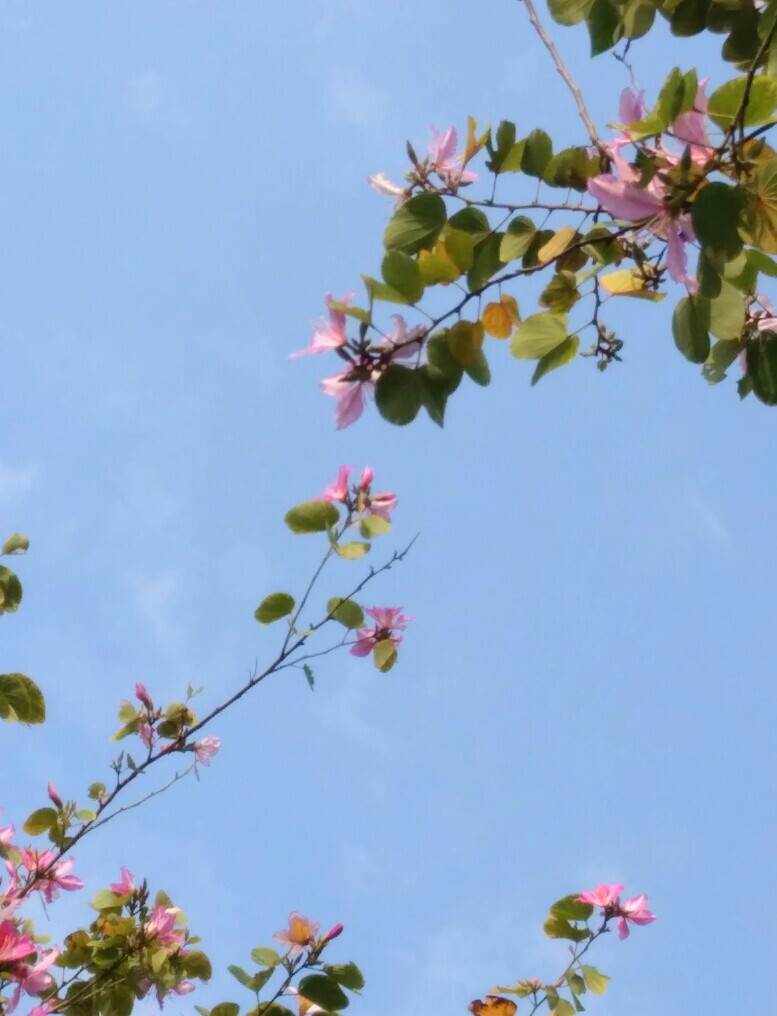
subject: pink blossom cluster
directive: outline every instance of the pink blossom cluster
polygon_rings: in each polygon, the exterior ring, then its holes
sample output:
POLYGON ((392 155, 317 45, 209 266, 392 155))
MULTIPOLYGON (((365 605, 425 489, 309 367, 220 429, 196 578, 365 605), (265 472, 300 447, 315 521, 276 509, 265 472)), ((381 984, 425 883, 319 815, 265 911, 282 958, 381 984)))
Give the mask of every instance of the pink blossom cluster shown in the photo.
POLYGON ((356 515, 354 522, 365 516, 376 515, 389 522, 391 513, 397 508, 398 498, 393 492, 372 492, 372 486, 374 475, 373 470, 367 465, 362 471, 358 483, 350 484, 350 477, 353 467, 344 465, 339 468, 337 478, 323 493, 322 499, 343 504, 349 513, 356 515))
MULTIPOLYGON (((162 711, 156 708, 145 686, 140 682, 135 683, 135 697, 140 702, 142 709, 141 718, 137 733, 146 748, 151 752, 158 740, 158 735, 155 729, 156 724, 164 715, 162 711)), ((207 736, 202 739, 187 746, 195 755, 196 762, 205 765, 209 765, 211 760, 219 750, 221 745, 220 738, 213 736, 207 736)), ((172 742, 161 750, 170 750, 175 746, 172 742)), ((130 704, 125 701, 124 705, 130 704)))
MULTIPOLYGON (((687 245, 696 240, 690 214, 671 207, 669 190, 659 171, 645 186, 640 186, 641 172, 623 156, 622 149, 637 142, 629 127, 643 118, 646 112, 643 93, 627 88, 621 95, 619 111, 622 129, 616 138, 604 146, 612 161, 615 172, 600 174, 590 179, 587 184, 588 191, 607 212, 618 220, 645 224, 654 235, 666 240, 667 271, 672 279, 685 285, 689 292, 695 292, 696 282, 688 273, 687 245)), ((704 80, 699 83, 693 109, 680 115, 668 128, 668 136, 687 148, 692 164, 705 166, 713 153, 707 130, 707 100, 704 80)), ((648 150, 671 166, 677 165, 683 157, 662 142, 648 150)))
POLYGON ((375 622, 374 626, 357 629, 357 640, 350 650, 351 654, 362 657, 370 654, 378 642, 390 639, 396 648, 400 645, 403 637, 400 633, 405 629, 407 623, 415 618, 402 614, 402 607, 372 607, 365 611, 375 622))
POLYGON ((340 935, 344 929, 342 924, 337 924, 322 937, 318 937, 320 923, 309 920, 305 915, 293 910, 289 915, 288 926, 275 933, 272 938, 288 949, 289 955, 293 957, 302 954, 306 949, 318 952, 330 941, 340 935))
POLYGON ((395 329, 376 343, 364 338, 349 340, 347 333, 347 319, 343 308, 351 305, 354 296, 352 292, 335 301, 329 293, 325 298, 329 318, 315 325, 312 340, 308 347, 290 355, 294 358, 304 355, 334 352, 347 363, 347 367, 320 381, 322 391, 336 399, 335 418, 337 429, 343 429, 355 421, 363 412, 367 398, 373 393, 377 380, 390 364, 397 360, 412 358, 420 353, 426 329, 421 326, 409 329, 402 315, 394 315, 395 329))
POLYGON ((647 908, 648 899, 647 895, 643 894, 621 901, 620 894, 625 886, 621 884, 602 884, 591 890, 581 893, 578 898, 582 902, 601 908, 605 921, 617 917, 618 936, 622 940, 629 936, 629 922, 638 925, 646 925, 656 920, 656 915, 647 908))
POLYGON ((431 125, 432 137, 426 158, 423 162, 416 161, 414 166, 405 174, 411 186, 405 187, 394 183, 381 172, 371 175, 368 179, 369 184, 379 192, 396 198, 399 207, 411 196, 413 183, 424 184, 431 173, 436 174, 447 188, 455 190, 460 186, 474 182, 479 178, 475 172, 466 168, 465 153, 457 154, 458 138, 456 128, 452 126, 442 131, 431 125))

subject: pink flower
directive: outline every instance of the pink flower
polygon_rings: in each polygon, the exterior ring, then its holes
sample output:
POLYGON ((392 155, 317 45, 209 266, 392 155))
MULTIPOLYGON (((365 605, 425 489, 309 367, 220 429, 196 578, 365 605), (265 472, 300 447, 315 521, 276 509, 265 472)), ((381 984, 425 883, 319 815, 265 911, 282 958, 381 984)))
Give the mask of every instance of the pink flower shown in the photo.
POLYGON ((620 893, 624 889, 624 885, 620 884, 613 884, 611 885, 601 884, 594 889, 580 894, 578 898, 580 902, 586 903, 606 909, 613 906, 618 899, 620 893))
POLYGON ((55 855, 52 850, 40 851, 25 847, 21 852, 21 863, 32 874, 37 875, 33 887, 41 893, 46 901, 50 903, 58 896, 59 890, 72 891, 83 888, 84 884, 80 878, 69 874, 75 862, 73 858, 55 861, 55 855))
POLYGON ((148 920, 143 927, 148 938, 155 940, 164 947, 178 946, 182 944, 184 937, 184 932, 176 927, 176 919, 180 912, 179 907, 154 907, 148 920))
POLYGON ((365 405, 365 396, 373 390, 376 376, 373 380, 373 372, 369 371, 365 376, 362 368, 362 377, 352 367, 321 380, 320 385, 325 394, 332 396, 336 399, 335 420, 337 429, 343 429, 348 426, 361 416, 365 405))
POLYGON ((346 294, 338 301, 334 301, 330 293, 326 295, 325 302, 329 310, 328 321, 319 322, 314 325, 314 334, 309 346, 304 349, 291 354, 289 358, 297 358, 304 355, 320 353, 340 348, 347 344, 346 323, 346 316, 344 312, 333 308, 334 302, 349 306, 355 294, 351 292, 346 294))
POLYGON ((349 478, 353 467, 343 465, 339 467, 337 478, 334 483, 327 487, 322 496, 323 500, 340 502, 344 504, 347 503, 349 496, 349 478))
POLYGON ((23 963, 19 964, 9 972, 9 976, 18 982, 10 1001, 6 1005, 6 1013, 12 1013, 18 1004, 23 990, 29 994, 39 995, 53 986, 54 981, 48 970, 60 955, 60 951, 57 947, 47 953, 33 966, 23 963))
POLYGON ((358 492, 360 508, 367 514, 378 515, 390 522, 390 514, 397 507, 398 499, 396 495, 390 492, 371 492, 371 485, 374 477, 373 470, 368 465, 363 469, 360 479, 358 492))
POLYGON ((327 943, 342 934, 344 927, 342 923, 338 923, 325 934, 321 940, 320 944, 323 945, 327 943))
POLYGON ((391 316, 395 322, 395 329, 373 347, 377 352, 389 352, 391 360, 411 358, 419 353, 422 347, 422 338, 426 333, 426 329, 423 325, 409 329, 402 315, 397 314, 391 316))
POLYGON ((0 925, 0 963, 6 964, 15 962, 36 952, 37 947, 30 936, 19 934, 13 921, 5 920, 0 925))
POLYGON ((631 898, 618 905, 618 934, 621 941, 629 936, 628 922, 640 925, 646 925, 656 920, 656 915, 647 909, 648 895, 642 894, 636 897, 631 898))
POLYGON ((153 703, 144 685, 140 682, 135 682, 135 696, 146 708, 153 709, 153 703))
POLYGON ((110 884, 110 889, 116 894, 120 896, 129 895, 135 891, 134 876, 126 867, 121 866, 121 881, 119 882, 110 884))
POLYGON ((288 927, 274 934, 275 940, 288 947, 290 954, 294 956, 301 954, 304 948, 313 944, 319 929, 319 924, 311 921, 299 912, 290 912, 288 927))
POLYGON ((433 139, 429 149, 430 168, 438 174, 446 184, 453 187, 472 182, 478 179, 477 174, 463 167, 463 155, 456 155, 457 141, 457 131, 453 126, 441 133, 432 125, 433 139))
POLYGON ((57 809, 61 809, 63 805, 62 801, 53 784, 49 781, 47 788, 47 792, 50 799, 57 809))
POLYGON ((141 723, 138 729, 138 735, 143 743, 149 750, 153 747, 156 738, 152 727, 147 723, 141 723))
POLYGON ((626 127, 640 120, 644 117, 646 112, 644 100, 644 92, 627 87, 621 93, 619 105, 619 118, 622 126, 626 127))
POLYGON ((15 830, 15 826, 12 825, 0 828, 0 845, 6 846, 9 845, 14 834, 15 830))
POLYGON ((414 618, 402 614, 402 608, 385 608, 367 608, 366 613, 370 615, 376 623, 373 628, 363 628, 357 630, 357 640, 350 650, 351 654, 362 657, 368 655, 372 650, 377 642, 388 638, 397 646, 402 642, 402 636, 398 633, 404 630, 407 622, 412 621, 414 618))
POLYGON ((210 759, 216 755, 221 746, 221 742, 218 737, 208 736, 193 745, 196 761, 204 765, 210 765, 210 759))
POLYGON ((698 164, 705 164, 709 159, 712 148, 708 136, 706 112, 707 108, 707 99, 705 89, 708 78, 699 82, 693 109, 680 115, 670 126, 669 130, 674 138, 690 146, 692 161, 698 164))

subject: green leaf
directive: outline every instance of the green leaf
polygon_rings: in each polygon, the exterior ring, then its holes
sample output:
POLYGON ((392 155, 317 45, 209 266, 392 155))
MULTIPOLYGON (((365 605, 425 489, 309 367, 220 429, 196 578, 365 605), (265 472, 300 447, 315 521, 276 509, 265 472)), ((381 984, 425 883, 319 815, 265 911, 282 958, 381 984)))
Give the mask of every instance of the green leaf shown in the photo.
POLYGON ((567 320, 566 315, 549 312, 535 313, 520 324, 512 336, 510 347, 512 355, 519 359, 539 359, 561 344, 567 337, 567 320))
POLYGON ((356 560, 366 555, 370 550, 370 544, 365 542, 357 541, 352 541, 342 544, 338 544, 335 549, 338 555, 345 560, 356 560))
POLYGON ((572 272, 558 271, 552 278, 539 297, 539 303, 550 310, 557 312, 565 312, 571 309, 580 298, 576 275, 572 272))
POLYGON ((325 972, 339 984, 353 991, 359 991, 363 989, 365 985, 364 977, 358 967, 352 962, 346 964, 328 965, 324 965, 325 972))
POLYGON ((467 207, 453 214, 448 221, 448 227, 458 231, 462 231, 472 236, 475 243, 483 239, 492 231, 487 216, 479 208, 467 207))
POLYGON ((443 199, 438 194, 422 193, 411 198, 394 213, 386 228, 384 235, 384 245, 387 250, 398 250, 408 254, 415 254, 422 249, 431 249, 446 222, 447 213, 443 199))
POLYGON ((685 81, 684 76, 679 67, 674 67, 667 77, 659 93, 657 105, 657 111, 665 127, 671 124, 681 113, 685 96, 685 81))
POLYGON ((45 719, 45 700, 40 690, 33 680, 25 675, 18 673, 0 674, 0 719, 11 722, 15 721, 26 724, 34 724, 43 723, 45 719))
POLYGON ((27 537, 19 533, 15 533, 4 541, 1 552, 4 555, 9 555, 22 554, 28 550, 30 541, 27 537))
POLYGON ((467 282, 470 292, 479 289, 498 271, 504 266, 500 256, 501 243, 504 235, 500 231, 491 234, 475 246, 473 253, 473 262, 467 276, 467 282))
MULTIPOLYGON (((747 82, 746 75, 733 79, 716 89, 709 98, 707 110, 707 114, 722 130, 728 130, 737 115, 744 96, 747 82)), ((753 77, 743 121, 745 128, 771 122, 777 102, 777 82, 762 73, 753 77)))
POLYGON ((496 147, 491 149, 492 153, 491 158, 487 165, 489 170, 495 174, 499 173, 516 145, 516 127, 514 123, 504 120, 499 125, 495 133, 496 147))
POLYGON ((306 663, 303 666, 303 671, 305 675, 308 686, 312 692, 315 688, 315 683, 313 671, 311 667, 306 663))
POLYGON ((274 967, 281 963, 282 957, 277 951, 270 947, 257 947, 251 950, 251 957, 253 961, 259 965, 267 967, 274 967))
POLYGON ((746 253, 748 262, 759 272, 773 278, 777 277, 777 262, 767 254, 759 250, 749 249, 746 253))
POLYGON ((750 379, 752 390, 758 399, 768 405, 777 405, 777 333, 763 332, 750 341, 747 347, 747 375, 750 379))
POLYGON ((75 817, 80 821, 86 823, 93 821, 97 816, 93 810, 87 809, 78 809, 75 813, 75 817))
POLYGON ((222 1002, 213 1007, 210 1012, 210 1016, 239 1016, 240 1008, 238 1004, 230 1002, 222 1002))
POLYGON ((28 817, 23 826, 24 832, 32 836, 39 835, 47 831, 56 823, 58 814, 56 810, 50 807, 45 807, 36 810, 28 817))
POLYGON ((294 610, 295 600, 289 593, 277 592, 266 596, 255 612, 255 617, 258 622, 265 625, 270 624, 290 614, 294 610))
POLYGON ((676 346, 690 362, 701 364, 705 362, 710 352, 710 338, 708 334, 710 319, 708 302, 702 298, 696 299, 689 296, 680 300, 675 309, 672 321, 672 330, 676 346))
POLYGON ((546 935, 551 938, 562 938, 577 942, 583 941, 591 937, 591 932, 586 929, 577 928, 570 924, 567 920, 551 915, 546 920, 544 924, 544 930, 546 935))
POLYGON ((536 385, 539 380, 548 373, 569 363, 575 358, 579 349, 579 336, 569 336, 558 346, 539 359, 531 380, 531 386, 536 385))
POLYGON ((423 294, 424 287, 418 262, 400 250, 390 250, 383 259, 382 266, 382 274, 386 284, 398 292, 411 304, 416 304, 423 294))
POLYGON ((449 344, 448 330, 432 335, 428 341, 426 347, 428 364, 426 369, 431 380, 444 383, 447 393, 451 394, 457 388, 461 381, 463 373, 462 367, 454 357, 449 344))
POLYGON ((587 965, 582 965, 582 973, 586 986, 591 993, 597 995, 603 995, 606 991, 610 977, 600 973, 595 967, 587 965))
POLYGON ((374 663, 377 669, 383 672, 388 672, 394 665, 397 659, 397 649, 393 642, 390 638, 384 638, 375 643, 373 650, 374 663))
POLYGON ((599 159, 588 154, 588 149, 581 147, 572 147, 563 150, 551 158, 545 167, 542 176, 543 180, 548 184, 555 187, 571 188, 582 192, 586 190, 588 180, 600 172, 599 159))
POLYGON ((422 404, 426 410, 431 420, 441 427, 444 423, 444 418, 448 397, 450 393, 448 383, 443 377, 432 371, 428 365, 423 365, 418 372, 422 382, 422 404))
POLYGON ((388 534, 391 530, 391 523, 380 515, 372 514, 362 518, 359 525, 361 535, 366 539, 373 539, 378 536, 388 534))
POLYGON ((589 32, 591 47, 591 56, 595 56, 607 51, 613 47, 620 37, 621 18, 618 9, 611 0, 594 0, 593 4, 586 20, 589 32))
POLYGON ((551 16, 556 23, 566 26, 571 26, 579 23, 586 19, 594 0, 548 0, 548 9, 551 16))
POLYGON ((729 340, 723 340, 714 344, 706 361, 702 367, 702 375, 709 384, 716 384, 725 379, 727 369, 736 359, 743 347, 739 341, 729 340))
POLYGON ((90 785, 88 789, 88 795, 91 800, 99 800, 106 795, 107 789, 104 783, 96 782, 90 785))
POLYGON ((653 26, 656 14, 656 7, 652 0, 627 0, 621 11, 621 19, 622 35, 629 40, 636 40, 647 34, 653 26))
POLYGON ((112 910, 121 907, 121 898, 109 889, 104 889, 98 891, 93 898, 90 905, 97 911, 112 910))
POLYGON ((552 157, 552 142, 550 137, 544 130, 535 129, 526 137, 521 163, 521 167, 524 173, 538 178, 542 177, 545 169, 552 157))
POLYGON ((21 602, 23 594, 21 583, 16 574, 4 566, 0 566, 0 614, 7 613, 16 612, 21 602))
POLYGON ((456 362, 462 367, 472 366, 478 362, 485 336, 483 325, 479 322, 474 322, 462 320, 457 322, 447 333, 447 341, 450 352, 456 362))
POLYGON ((579 894, 571 894, 555 902, 550 908, 550 914, 555 917, 565 920, 584 921, 589 919, 593 913, 594 907, 590 904, 580 901, 579 894))
POLYGON ((323 532, 338 524, 339 518, 339 513, 335 505, 330 502, 322 500, 311 500, 300 504, 289 510, 285 516, 285 522, 292 532, 300 534, 323 532))
POLYGON ((670 26, 672 34, 682 37, 688 37, 698 34, 706 27, 707 15, 711 5, 711 0, 681 0, 671 9, 670 18, 670 26))
POLYGON ((475 241, 472 235, 464 230, 452 229, 450 223, 443 236, 443 241, 446 253, 458 270, 463 273, 469 271, 473 262, 475 241))
POLYGON ((536 233, 536 228, 531 219, 525 216, 519 216, 510 222, 500 241, 499 256, 500 262, 507 263, 522 256, 528 249, 536 233))
POLYGON ((481 350, 473 362, 466 365, 464 369, 467 375, 477 384, 482 387, 486 387, 490 384, 491 378, 490 367, 483 351, 481 350))
POLYGON ((710 324, 709 329, 712 335, 721 340, 728 340, 739 339, 744 329, 746 304, 744 294, 727 282, 722 282, 719 296, 710 301, 710 324))
POLYGON ((345 627, 349 629, 355 629, 361 627, 364 623, 364 613, 362 607, 353 600, 334 597, 327 602, 327 613, 332 615, 333 619, 337 621, 345 627))
MULTIPOLYGON (((255 984, 255 978, 240 967, 236 965, 229 965, 227 969, 239 983, 250 990, 257 990, 263 985, 255 984)), ((269 979, 273 972, 272 970, 264 970, 258 977, 264 977, 264 982, 269 979)))
POLYGON ((559 998, 554 1007, 549 1014, 549 1016, 574 1016, 576 1011, 574 1005, 564 998, 559 998))
POLYGON ((206 982, 212 977, 212 968, 210 960, 204 952, 195 949, 193 950, 188 950, 182 960, 186 976, 191 978, 194 977, 206 982))
POLYGON ((422 403, 422 383, 415 370, 398 364, 390 364, 378 379, 375 392, 376 403, 380 413, 388 422, 402 426, 411 423, 417 415, 422 403))
POLYGON ((399 291, 367 275, 362 275, 362 279, 364 283, 371 301, 380 301, 406 305, 410 302, 399 291))
POLYGON ((324 974, 311 974, 301 979, 298 986, 300 994, 309 1001, 320 1006, 327 1012, 339 1011, 347 1007, 349 1003, 349 999, 334 979, 324 974))
POLYGON ((739 189, 722 182, 713 182, 706 185, 700 192, 692 205, 691 214, 693 227, 697 237, 704 248, 708 247, 729 257, 734 256, 743 246, 738 230, 738 226, 743 206, 742 194, 739 189))

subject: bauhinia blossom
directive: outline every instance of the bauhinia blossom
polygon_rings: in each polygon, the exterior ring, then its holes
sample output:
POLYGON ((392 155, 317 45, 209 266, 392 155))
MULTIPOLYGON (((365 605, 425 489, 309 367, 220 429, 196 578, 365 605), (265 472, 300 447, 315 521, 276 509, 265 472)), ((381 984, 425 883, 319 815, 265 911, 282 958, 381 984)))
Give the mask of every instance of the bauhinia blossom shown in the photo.
POLYGON ((211 758, 215 756, 221 747, 221 741, 218 737, 212 736, 208 736, 193 744, 196 761, 204 765, 209 765, 211 758))
POLYGON ((450 127, 441 133, 432 125, 433 140, 430 145, 428 154, 430 162, 430 168, 440 176, 446 184, 453 187, 477 181, 478 177, 476 173, 465 168, 463 155, 457 155, 456 150, 458 141, 455 127, 450 127))
POLYGON ((290 955, 295 956, 301 954, 305 948, 314 944, 320 925, 310 920, 299 912, 290 912, 288 927, 276 932, 273 937, 278 942, 288 948, 290 955))
POLYGON ((322 499, 340 503, 357 512, 360 517, 364 515, 378 515, 389 521, 391 512, 397 507, 398 497, 390 492, 372 492, 371 487, 374 477, 373 470, 367 465, 363 470, 358 484, 354 484, 353 495, 351 491, 350 477, 353 467, 344 465, 339 468, 337 478, 323 493, 322 499))
POLYGON ((410 188, 401 186, 392 182, 381 172, 368 176, 368 182, 371 187, 379 193, 397 198, 396 207, 398 207, 405 203, 410 195, 410 188))
POLYGON ((36 952, 37 948, 34 941, 30 936, 19 933, 14 922, 10 920, 5 920, 0 925, 0 963, 5 964, 13 963, 31 955, 36 952))
POLYGON ((22 991, 32 995, 39 995, 53 987, 54 979, 48 971, 60 955, 60 949, 54 948, 40 958, 37 963, 31 966, 25 963, 18 964, 9 971, 9 977, 18 983, 11 998, 4 1007, 7 1013, 12 1013, 20 1000, 22 991))
POLYGON ((602 908, 605 919, 617 917, 618 936, 622 940, 629 936, 629 922, 639 925, 646 925, 656 920, 656 916, 647 907, 648 897, 644 894, 620 902, 620 894, 625 887, 621 884, 602 884, 591 890, 581 893, 578 898, 581 902, 602 908))
POLYGON ((110 884, 110 889, 115 893, 120 896, 132 894, 136 888, 133 875, 126 867, 121 866, 121 881, 119 882, 110 884))
POLYGON ((375 626, 371 628, 362 628, 357 630, 357 640, 350 650, 352 655, 363 657, 371 653, 377 642, 389 639, 397 646, 401 643, 403 637, 400 633, 413 618, 402 614, 402 608, 380 607, 366 608, 366 612, 375 622, 375 626))
POLYGON ((346 316, 343 311, 335 309, 333 305, 337 303, 347 306, 351 303, 355 294, 351 292, 344 295, 339 301, 335 301, 330 293, 326 295, 325 302, 328 309, 328 320, 315 323, 314 328, 314 334, 309 346, 302 350, 290 354, 290 358, 297 358, 304 355, 321 353, 338 349, 346 345, 347 341, 346 326, 346 316))
POLYGON ((20 853, 21 863, 35 878, 32 887, 40 893, 49 904, 59 895, 59 890, 72 891, 83 888, 84 884, 82 880, 76 876, 69 874, 75 862, 73 858, 57 860, 53 850, 40 851, 30 848, 23 848, 20 853))
POLYGON ((147 937, 159 943, 162 947, 167 948, 179 946, 184 942, 184 932, 176 927, 176 921, 181 909, 177 907, 171 907, 155 906, 143 928, 147 937))

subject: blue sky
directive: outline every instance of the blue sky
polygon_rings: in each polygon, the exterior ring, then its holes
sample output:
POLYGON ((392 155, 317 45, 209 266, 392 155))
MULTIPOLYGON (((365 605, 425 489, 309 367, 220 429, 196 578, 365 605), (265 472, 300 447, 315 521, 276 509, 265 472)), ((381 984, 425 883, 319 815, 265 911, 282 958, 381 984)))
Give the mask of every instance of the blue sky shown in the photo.
MULTIPOLYGON (((624 329, 626 363, 601 375, 585 360, 529 389, 530 369, 494 343, 490 391, 469 387, 454 399, 444 433, 425 422, 394 430, 371 413, 343 434, 333 431, 331 402, 317 391, 322 360, 290 363, 286 354, 305 345, 326 291, 342 293, 379 264, 387 203, 364 184, 368 172, 401 173, 407 136, 423 147, 429 125, 515 118, 522 133, 539 124, 568 144, 581 139, 571 102, 513 0, 489 4, 487 14, 460 0, 407 0, 391 5, 342 0, 280 4, 172 0, 115 5, 7 2, 0 13, 3 183, 1 194, 6 439, 0 452, 0 496, 5 532, 28 532, 33 549, 18 565, 26 587, 22 611, 3 620, 5 670, 27 670, 47 691, 50 720, 45 730, 3 730, 6 758, 0 777, 4 817, 21 822, 53 776, 69 798, 106 773, 116 707, 138 678, 161 700, 202 682, 202 706, 219 700, 274 651, 279 633, 256 626, 252 610, 271 589, 298 590, 317 562, 317 541, 288 536, 280 519, 289 505, 320 492, 342 462, 373 465, 380 486, 398 491, 397 542, 422 534, 410 557, 367 600, 402 605, 416 618, 395 671, 378 676, 366 661, 334 656, 318 667, 315 695, 294 672, 271 681, 213 728, 225 745, 211 769, 84 842, 76 857, 95 891, 125 864, 175 897, 221 970, 270 938, 292 907, 348 928, 337 954, 360 962, 369 983, 358 1011, 383 1016, 410 1009, 459 1012, 495 984, 560 971, 563 951, 540 933, 547 905, 561 894, 611 880, 648 893, 661 920, 624 943, 604 941, 594 961, 615 978, 610 997, 591 1003, 597 1013, 723 1013, 760 1004, 772 958, 775 860, 772 613, 777 489, 770 466, 775 419, 763 405, 707 384, 673 351, 668 308, 629 304, 612 319, 624 329)), ((590 64, 584 33, 556 31, 600 124, 613 117, 625 71, 607 55, 590 64)), ((677 44, 661 29, 632 53, 642 85, 654 90, 674 63, 704 60, 716 82, 726 78, 713 45, 677 44)), ((85 918, 84 895, 51 908, 53 934, 85 918)), ((242 990, 225 972, 194 1001, 240 1000, 242 990)), ((325 592, 339 592, 360 567, 342 562, 325 592)))

